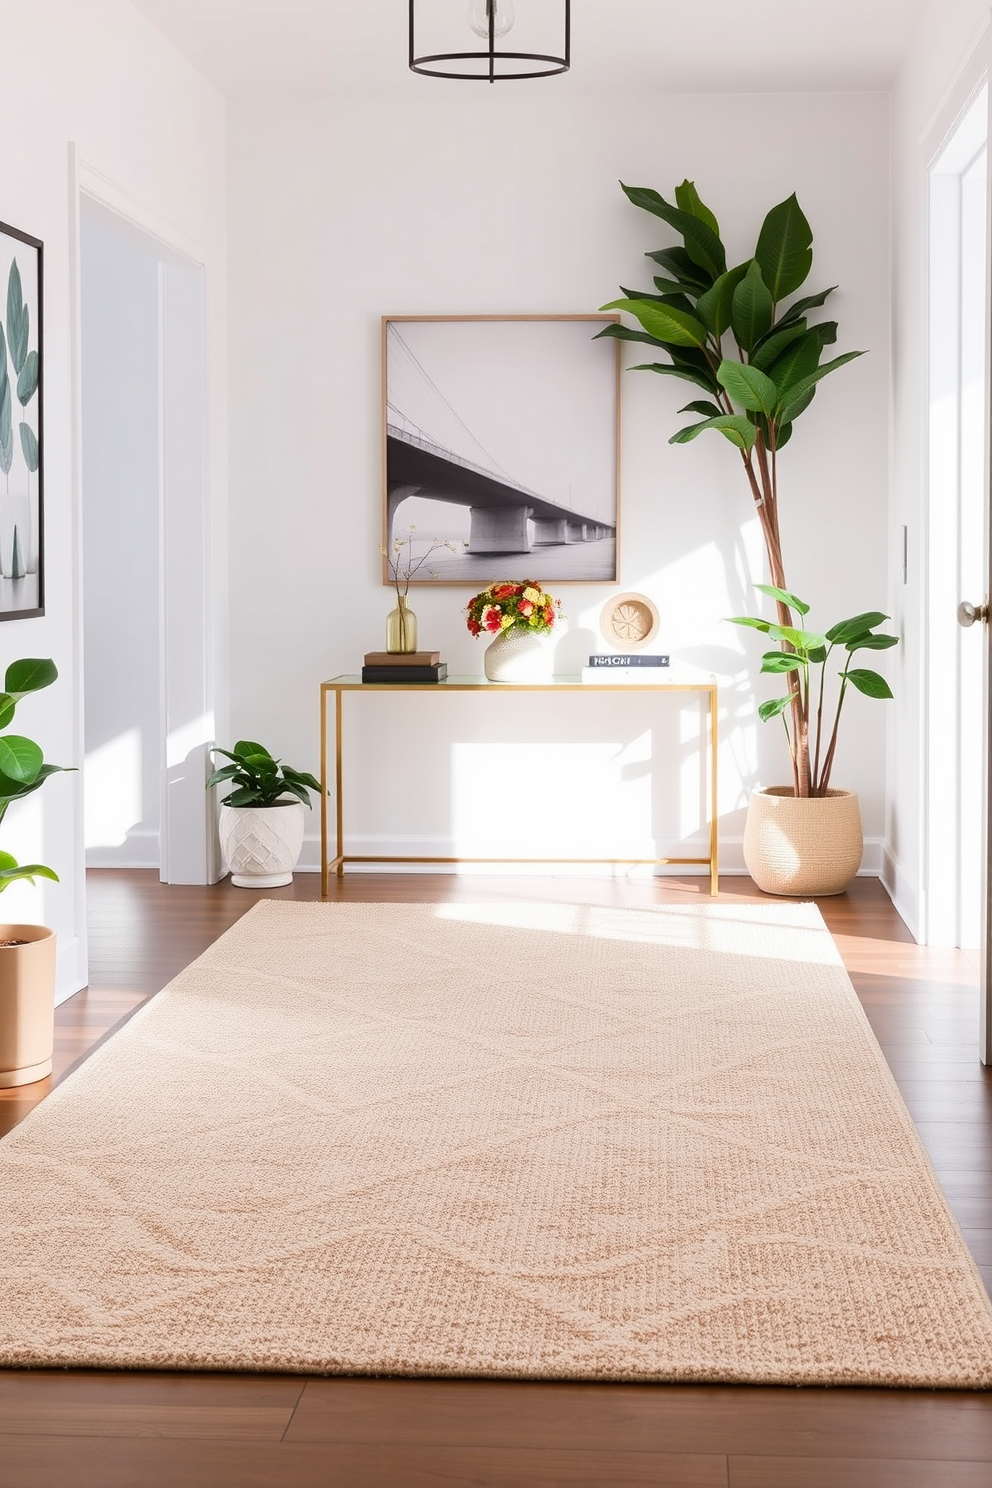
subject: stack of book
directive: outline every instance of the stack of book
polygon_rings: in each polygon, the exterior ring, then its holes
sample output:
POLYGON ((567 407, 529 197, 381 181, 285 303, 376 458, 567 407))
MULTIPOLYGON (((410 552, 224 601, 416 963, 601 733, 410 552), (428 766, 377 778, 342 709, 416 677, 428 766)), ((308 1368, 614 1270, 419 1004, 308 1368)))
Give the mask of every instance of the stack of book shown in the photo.
POLYGON ((445 680, 447 674, 447 664, 440 660, 440 653, 436 651, 420 651, 409 653, 372 652, 365 655, 362 676, 363 683, 404 683, 408 684, 435 683, 445 680))
POLYGON ((658 681, 661 673, 670 668, 670 657, 666 654, 639 653, 597 653, 589 656, 588 664, 583 670, 583 679, 597 683, 614 680, 628 684, 634 682, 652 683, 658 681))

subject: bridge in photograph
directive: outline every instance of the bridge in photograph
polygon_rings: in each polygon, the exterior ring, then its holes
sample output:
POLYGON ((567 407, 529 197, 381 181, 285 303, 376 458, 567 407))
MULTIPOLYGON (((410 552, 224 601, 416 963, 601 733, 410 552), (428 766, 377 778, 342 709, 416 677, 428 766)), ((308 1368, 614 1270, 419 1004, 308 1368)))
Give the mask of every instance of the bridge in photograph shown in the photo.
POLYGON ((559 545, 597 541, 615 534, 615 526, 527 488, 507 473, 479 442, 406 345, 394 324, 390 326, 389 371, 385 453, 388 531, 393 534, 395 513, 403 500, 413 495, 469 508, 470 516, 469 552, 473 554, 527 553, 536 545, 559 545))

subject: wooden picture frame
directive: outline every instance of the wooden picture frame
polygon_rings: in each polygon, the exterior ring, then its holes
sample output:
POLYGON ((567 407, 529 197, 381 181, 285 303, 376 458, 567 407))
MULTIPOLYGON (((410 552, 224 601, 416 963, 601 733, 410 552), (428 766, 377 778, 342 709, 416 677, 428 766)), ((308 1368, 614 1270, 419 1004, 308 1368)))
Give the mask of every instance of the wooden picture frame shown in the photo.
POLYGON ((386 554, 415 570, 409 583, 483 587, 495 579, 535 578, 548 585, 618 582, 620 455, 620 342, 612 337, 596 339, 597 330, 620 319, 615 314, 382 317, 383 584, 392 584, 386 554))
POLYGON ((7 224, 0 223, 0 622, 44 615, 43 264, 43 242, 7 224))

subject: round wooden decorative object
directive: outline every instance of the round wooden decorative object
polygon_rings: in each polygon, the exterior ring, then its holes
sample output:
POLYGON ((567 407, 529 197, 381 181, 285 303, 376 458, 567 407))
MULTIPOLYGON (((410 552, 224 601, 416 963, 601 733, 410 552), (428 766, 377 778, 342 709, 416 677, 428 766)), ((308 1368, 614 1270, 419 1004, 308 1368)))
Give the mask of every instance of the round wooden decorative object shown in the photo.
POLYGON ((651 599, 640 593, 631 592, 612 597, 603 607, 600 618, 601 632, 608 643, 622 650, 637 650, 647 646, 656 635, 660 622, 658 610, 651 599))

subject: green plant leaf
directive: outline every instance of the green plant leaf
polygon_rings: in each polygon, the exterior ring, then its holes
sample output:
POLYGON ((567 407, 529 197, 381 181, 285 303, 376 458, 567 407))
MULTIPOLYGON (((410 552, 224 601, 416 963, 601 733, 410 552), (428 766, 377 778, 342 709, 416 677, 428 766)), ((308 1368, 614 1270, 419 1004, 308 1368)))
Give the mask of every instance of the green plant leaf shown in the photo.
POLYGON ((771 209, 763 221, 755 251, 755 258, 760 265, 763 277, 775 303, 779 303, 798 289, 805 281, 812 265, 812 231, 794 193, 787 199, 771 209))
POLYGON ((826 300, 835 290, 838 286, 833 286, 814 295, 807 296, 795 302, 783 313, 778 322, 779 326, 784 326, 806 315, 808 311, 822 307, 826 300))
POLYGON ((255 742, 247 740, 239 740, 233 747, 233 756, 240 759, 251 757, 255 759, 267 760, 271 761, 273 757, 265 747, 255 742))
POLYGON ((256 787, 244 786, 237 789, 227 796, 222 804, 226 806, 246 806, 263 804, 263 795, 256 787))
POLYGON ((827 646, 812 648, 808 654, 808 659, 811 664, 820 664, 826 661, 828 653, 827 646))
POLYGON ((696 304, 696 314, 713 334, 721 337, 730 326, 734 293, 748 271, 750 260, 721 275, 710 288, 698 297, 696 304))
POLYGON ((31 784, 35 781, 43 765, 43 752, 37 744, 22 736, 8 735, 0 738, 0 772, 20 785, 31 784))
POLYGON ((852 653, 862 649, 885 650, 899 644, 899 637, 883 634, 866 634, 854 638, 846 643, 846 650, 852 653))
POLYGON ((694 183, 686 179, 674 189, 677 206, 683 211, 697 218, 708 226, 718 239, 720 235, 719 225, 715 215, 700 199, 694 183))
POLYGON ((5 693, 0 694, 0 728, 6 728, 10 723, 14 717, 16 706, 16 700, 5 693))
POLYGON ((27 423, 22 421, 19 425, 19 432, 22 451, 29 472, 34 473, 38 471, 40 458, 38 441, 33 431, 27 423))
POLYGON ((726 270, 726 253, 720 238, 707 223, 669 203, 655 191, 648 188, 628 187, 621 182, 621 188, 633 204, 661 218, 682 235, 685 245, 685 249, 692 261, 715 279, 726 270))
POLYGON ((818 336, 823 346, 836 343, 838 332, 838 323, 834 321, 825 321, 817 324, 810 328, 813 333, 818 336))
POLYGON ((682 346, 704 347, 707 341, 707 330, 695 317, 680 310, 649 300, 619 299, 600 308, 605 310, 612 309, 626 310, 633 315, 650 334, 662 342, 682 346))
POLYGON ((724 410, 712 401, 700 400, 691 402, 678 410, 679 413, 695 412, 706 418, 723 416, 724 410))
POLYGON ((596 334, 592 339, 612 338, 624 341, 641 342, 657 346, 663 347, 664 343, 651 336, 647 332, 615 323, 611 323, 596 334))
POLYGON ((639 364, 626 369, 629 371, 646 370, 662 375, 674 376, 692 383, 710 392, 715 392, 719 390, 714 378, 708 377, 704 374, 687 367, 661 363, 639 364))
POLYGON ((764 702, 758 708, 759 717, 766 722, 783 713, 789 706, 792 700, 791 695, 782 698, 764 702))
POLYGON ((679 444, 691 442, 703 432, 711 429, 720 432, 739 449, 748 450, 752 448, 756 437, 756 430, 744 416, 723 414, 684 428, 669 438, 669 444, 679 444))
POLYGON ((805 321, 801 320, 783 328, 773 326, 770 332, 757 343, 750 356, 750 364, 768 372, 774 362, 793 341, 806 334, 807 328, 805 321))
POLYGON ((53 659, 44 659, 24 658, 11 663, 6 670, 3 690, 17 701, 29 694, 45 688, 57 680, 58 671, 53 659))
POLYGON ((9 378, 5 374, 0 384, 0 469, 5 475, 10 473, 13 458, 12 404, 9 378))
MULTIPOLYGON (((43 865, 38 864, 19 866, 11 859, 11 863, 0 866, 0 892, 13 882, 21 880, 27 880, 33 883, 36 877, 42 877, 55 882, 59 882, 58 875, 51 869, 43 865)), ((10 854, 2 854, 3 859, 9 858, 10 854)))
POLYGON ((813 650, 824 647, 826 643, 825 638, 817 633, 809 632, 793 627, 772 624, 769 633, 772 638, 781 640, 795 647, 799 651, 806 654, 813 650))
POLYGON ((20 799, 33 793, 41 787, 50 776, 56 773, 65 773, 74 771, 75 767, 61 767, 56 765, 44 764, 38 774, 37 778, 27 783, 18 782, 0 771, 0 807, 16 799, 20 799))
POLYGON ((880 612, 865 612, 856 616, 836 624, 826 632, 826 639, 833 644, 844 643, 869 631, 890 617, 880 612))
POLYGON ((891 699, 893 695, 887 681, 877 673, 873 671, 862 669, 855 669, 847 672, 847 680, 861 693, 870 697, 884 699, 891 699))
POLYGON ((29 334, 29 315, 23 297, 21 277, 16 258, 14 258, 9 272, 7 298, 7 330, 10 358, 16 372, 19 376, 26 360, 29 334))
POLYGON ((815 371, 819 364, 823 348, 822 342, 814 330, 807 330, 783 350, 768 369, 768 373, 780 388, 788 387, 815 371))
POLYGON ((661 267, 670 272, 683 288, 692 287, 698 293, 707 289, 712 284, 712 277, 695 264, 684 248, 672 247, 649 252, 645 255, 661 267))
POLYGON ((819 367, 813 372, 790 387, 783 388, 780 392, 780 415, 782 421, 789 421, 798 415, 796 409, 803 399, 823 378, 847 363, 865 354, 859 351, 855 351, 844 354, 830 362, 819 367))
POLYGON ((780 450, 788 443, 792 436, 793 428, 793 422, 781 424, 781 422, 777 427, 775 446, 776 451, 780 450))
POLYGON ((771 652, 765 654, 762 659, 761 672, 770 674, 787 673, 804 669, 804 660, 797 653, 771 652))
POLYGON ((229 765, 213 772, 206 782, 206 788, 209 789, 214 786, 234 777, 240 773, 240 767, 236 765, 229 765))
POLYGON ((282 793, 289 792, 305 804, 310 809, 312 809, 312 802, 308 791, 301 783, 287 779, 283 782, 282 793))
POLYGON ((771 627, 771 622, 755 617, 728 617, 728 622, 755 629, 767 634, 771 627))
POLYGON ((16 390, 18 400, 24 408, 37 391, 39 370, 39 362, 37 350, 32 350, 28 354, 18 376, 16 390))
POLYGON ((731 324, 735 336, 743 350, 748 352, 771 328, 773 317, 773 299, 763 279, 760 266, 752 259, 745 274, 732 295, 731 324))
POLYGON ((287 766, 283 766, 283 773, 287 781, 301 784, 319 794, 321 790, 320 781, 311 773, 298 771, 287 766))
POLYGON ((750 411, 762 413, 767 417, 771 416, 778 399, 778 390, 773 382, 759 369, 731 359, 725 359, 717 369, 717 379, 734 401, 750 411))
POLYGON ((784 603, 791 609, 802 615, 809 613, 810 606, 795 595, 776 586, 761 584, 752 585, 756 590, 784 603))

